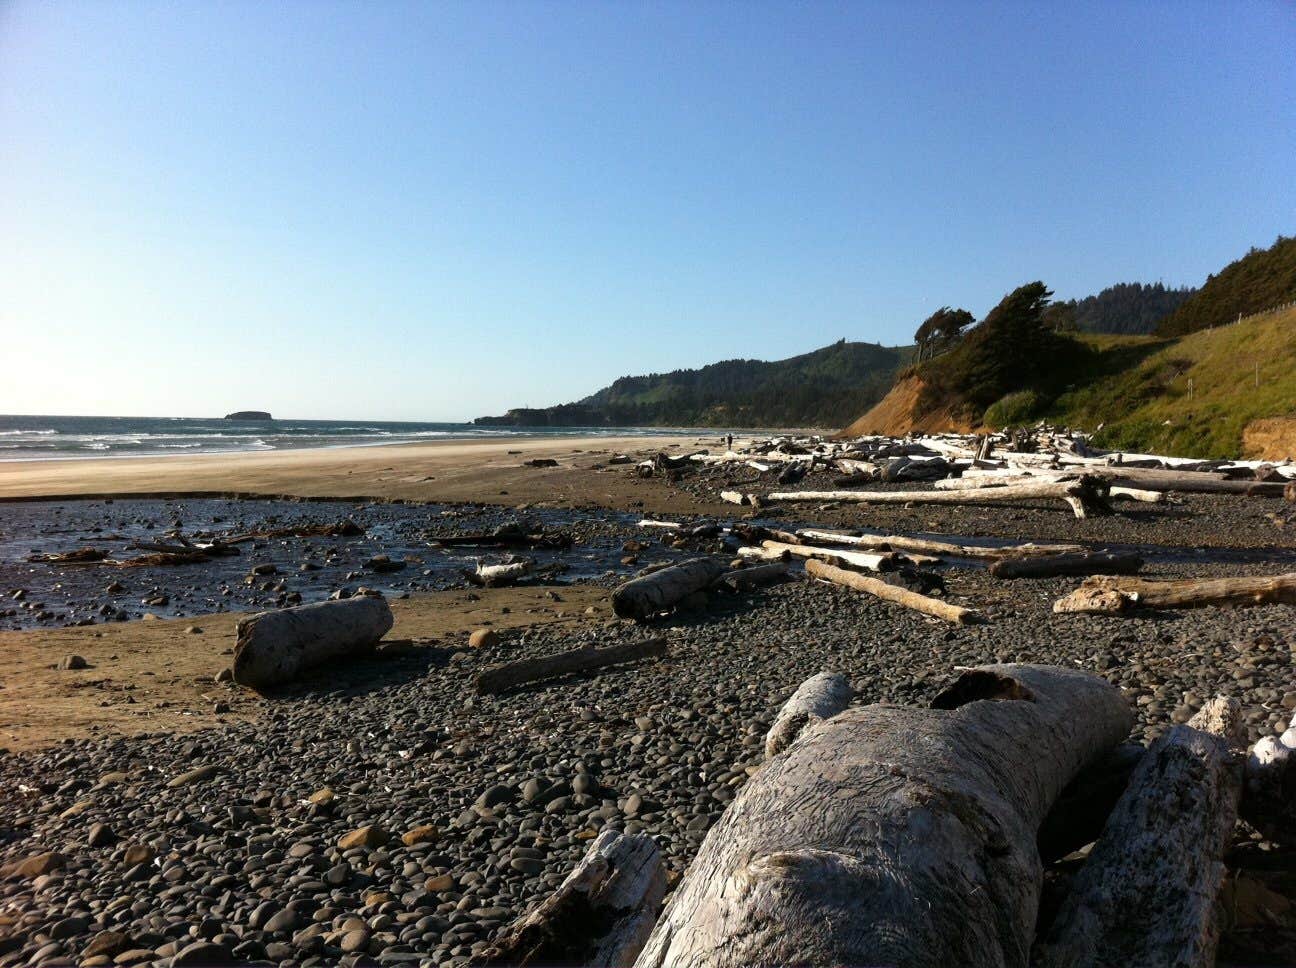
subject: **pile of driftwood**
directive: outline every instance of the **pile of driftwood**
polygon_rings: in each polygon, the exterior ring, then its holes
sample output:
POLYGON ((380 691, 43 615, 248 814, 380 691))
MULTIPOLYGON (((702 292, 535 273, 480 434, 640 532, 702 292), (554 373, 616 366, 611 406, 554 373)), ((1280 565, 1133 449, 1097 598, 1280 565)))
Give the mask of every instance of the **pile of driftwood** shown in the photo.
POLYGON ((789 437, 750 441, 740 449, 714 455, 705 451, 668 459, 677 476, 685 467, 740 468, 749 476, 719 489, 720 498, 729 503, 759 507, 775 502, 918 503, 975 505, 1058 500, 1080 517, 1107 511, 1113 499, 1165 504, 1173 493, 1222 493, 1269 497, 1296 496, 1296 464, 1253 461, 1196 461, 1163 456, 1095 451, 1085 435, 1041 427, 1032 433, 973 435, 927 435, 902 438, 866 437, 844 440, 815 437, 789 437), (737 488, 759 484, 795 484, 814 471, 832 473, 833 490, 745 492, 737 488), (930 481, 931 489, 858 491, 867 484, 930 481))
POLYGON ((776 717, 766 739, 767 761, 726 809, 662 911, 665 874, 652 839, 605 831, 565 882, 471 962, 478 965, 635 965, 643 967, 767 965, 1038 966, 1208 966, 1214 964, 1225 853, 1239 816, 1280 843, 1296 840, 1291 793, 1296 786, 1296 734, 1270 738, 1244 752, 1237 707, 1223 697, 1207 703, 1187 725, 1176 726, 1147 748, 1124 743, 1135 719, 1121 691, 1098 677, 1072 668, 1001 664, 967 670, 926 709, 881 704, 851 707, 852 691, 844 676, 823 673, 800 685, 776 717), (1046 866, 1093 843, 1054 913, 1040 911, 1046 866))

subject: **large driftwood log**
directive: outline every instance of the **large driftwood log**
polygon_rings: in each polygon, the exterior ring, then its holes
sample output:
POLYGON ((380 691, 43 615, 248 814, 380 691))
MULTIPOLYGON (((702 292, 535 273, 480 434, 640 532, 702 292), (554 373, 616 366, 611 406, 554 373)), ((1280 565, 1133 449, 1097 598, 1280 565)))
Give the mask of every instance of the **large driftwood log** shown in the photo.
POLYGON ((994 559, 1013 557, 1042 556, 1071 553, 1084 553, 1083 545, 1069 544, 1036 544, 1030 543, 997 547, 967 545, 895 535, 852 535, 816 529, 801 529, 796 533, 801 539, 883 550, 908 551, 965 558, 994 559))
POLYGON ((1022 483, 970 491, 871 491, 777 492, 769 495, 769 499, 785 501, 833 501, 863 503, 910 503, 976 505, 998 504, 1051 499, 1065 500, 1078 518, 1085 518, 1089 511, 1106 510, 1106 486, 1094 478, 1086 476, 1074 481, 1047 481, 1022 483))
POLYGON ((1144 560, 1135 553, 1097 552, 1040 557, 1004 558, 993 563, 988 570, 995 577, 1005 579, 1104 574, 1131 574, 1140 570, 1144 560))
POLYGON ((590 646, 540 658, 521 660, 492 667, 480 672, 476 678, 476 691, 485 694, 502 692, 529 683, 650 657, 660 657, 667 653, 666 639, 654 638, 631 643, 601 648, 590 646))
POLYGON ((262 613, 240 620, 236 628, 237 637, 232 672, 234 681, 245 686, 261 688, 291 681, 305 670, 330 660, 368 653, 391 628, 394 620, 389 604, 381 597, 358 596, 343 600, 322 602, 262 613))
POLYGON ((812 559, 805 563, 806 572, 812 577, 848 587, 935 617, 959 624, 968 624, 979 620, 980 616, 975 611, 913 592, 885 582, 812 559))
POLYGON ((620 617, 644 620, 677 604, 692 593, 706 589, 729 569, 726 561, 718 558, 703 557, 688 560, 631 580, 616 588, 611 596, 614 613, 620 617))
POLYGON ((781 708, 766 735, 765 757, 772 757, 786 748, 808 728, 831 718, 848 706, 855 692, 842 674, 822 672, 801 683, 781 708))
POLYGON ((1074 592, 1054 603, 1054 612, 1118 613, 1134 607, 1167 608, 1188 608, 1215 605, 1249 605, 1296 602, 1296 572, 1281 575, 1162 581, 1106 576, 1096 576, 1088 579, 1074 592))
POLYGON ((666 874, 655 842, 646 835, 626 835, 605 827, 584 857, 554 892, 512 925, 496 943, 468 961, 472 966, 631 966, 650 934, 666 890, 666 874))
POLYGON ((1130 468, 1101 469, 1096 472, 1114 485, 1154 491, 1186 493, 1217 493, 1276 498, 1282 497, 1285 485, 1281 483, 1271 483, 1252 481, 1215 479, 1214 475, 1198 472, 1146 471, 1130 468))
POLYGON ((790 964, 807 966, 878 965, 1025 968, 1033 934, 1042 876, 1035 835, 1051 804, 1082 766, 1123 740, 1134 720, 1119 690, 1093 675, 1068 669, 1006 664, 969 671, 928 710, 878 704, 848 709, 808 733, 755 774, 712 829, 636 964, 642 968, 726 968, 730 966, 790 964))
POLYGON ((1036 955, 1038 968, 1123 968, 1134 965, 1209 968, 1214 965, 1219 931, 1215 904, 1225 873, 1223 858, 1236 822, 1241 785, 1241 762, 1226 739, 1186 725, 1174 727, 1156 741, 1140 762, 1088 860, 1081 869, 1036 955))

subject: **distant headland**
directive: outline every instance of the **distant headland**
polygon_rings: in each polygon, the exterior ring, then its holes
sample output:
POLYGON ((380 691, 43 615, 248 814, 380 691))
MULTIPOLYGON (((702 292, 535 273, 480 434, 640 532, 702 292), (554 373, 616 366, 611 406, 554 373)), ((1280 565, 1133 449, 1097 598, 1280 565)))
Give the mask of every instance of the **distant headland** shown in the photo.
POLYGON ((229 420, 248 420, 269 421, 273 419, 269 412, 259 411, 247 410, 233 412, 225 415, 224 419, 229 420))

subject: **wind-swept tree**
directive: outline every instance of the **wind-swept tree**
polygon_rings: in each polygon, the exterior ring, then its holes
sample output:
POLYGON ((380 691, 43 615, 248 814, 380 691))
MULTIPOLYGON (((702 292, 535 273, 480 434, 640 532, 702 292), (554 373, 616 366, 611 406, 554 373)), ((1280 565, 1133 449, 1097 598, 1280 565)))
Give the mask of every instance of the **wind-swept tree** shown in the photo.
POLYGON ((914 334, 918 350, 917 356, 919 363, 925 358, 931 358, 938 348, 946 348, 956 341, 964 329, 975 321, 970 311, 945 306, 940 308, 923 322, 914 334))

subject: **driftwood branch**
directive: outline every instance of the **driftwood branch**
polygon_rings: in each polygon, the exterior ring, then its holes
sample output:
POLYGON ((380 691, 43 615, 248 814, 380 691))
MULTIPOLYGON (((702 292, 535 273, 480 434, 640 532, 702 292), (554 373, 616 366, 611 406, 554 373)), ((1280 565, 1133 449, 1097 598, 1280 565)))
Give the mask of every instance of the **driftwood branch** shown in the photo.
POLYGON ((996 559, 1014 557, 1041 556, 1084 552, 1084 546, 1075 544, 1038 544, 1030 543, 997 547, 966 545, 894 535, 852 535, 814 529, 802 529, 796 533, 801 539, 883 550, 910 551, 942 556, 983 559, 996 559))
POLYGON ((667 653, 666 639, 654 638, 631 643, 601 648, 591 646, 540 658, 521 660, 492 667, 480 672, 476 678, 476 691, 485 694, 502 692, 530 683, 646 658, 661 657, 667 653))
POLYGON ((1105 574, 1131 574, 1140 570, 1144 559, 1133 553, 1103 552, 1001 559, 992 564, 988 570, 993 576, 1004 579, 1105 574))
POLYGON ((978 620, 980 616, 972 610, 919 594, 891 584, 812 559, 806 562, 806 571, 810 576, 866 593, 920 612, 958 624, 967 624, 978 620))
POLYGON ((1213 605, 1249 605, 1296 602, 1296 572, 1281 575, 1164 581, 1097 576, 1088 579, 1074 592, 1055 602, 1053 610, 1059 612, 1119 613, 1135 607, 1164 608, 1189 608, 1213 605))
POLYGON ((1085 518, 1089 512, 1106 510, 1106 484, 1093 477, 1086 476, 1074 481, 1047 481, 1024 483, 971 491, 871 491, 777 492, 769 495, 770 500, 793 501, 876 503, 908 503, 974 505, 1002 504, 1051 499, 1060 499, 1067 503, 1078 518, 1085 518))

